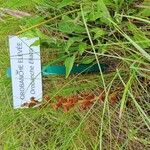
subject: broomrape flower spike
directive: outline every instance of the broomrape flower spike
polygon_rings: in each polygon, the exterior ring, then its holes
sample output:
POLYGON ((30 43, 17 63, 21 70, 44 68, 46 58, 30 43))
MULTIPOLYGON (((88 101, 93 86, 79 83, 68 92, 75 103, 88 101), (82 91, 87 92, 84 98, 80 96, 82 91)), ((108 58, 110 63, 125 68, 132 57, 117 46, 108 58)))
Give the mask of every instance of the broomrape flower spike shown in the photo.
MULTIPOLYGON (((54 110, 58 110, 60 109, 64 111, 65 113, 69 111, 73 108, 75 107, 79 107, 81 111, 85 110, 90 108, 95 101, 97 101, 99 103, 103 103, 103 102, 105 99, 104 90, 102 89, 98 89, 100 90, 94 90, 96 91, 92 93, 86 92, 85 92, 73 95, 67 97, 59 96, 55 96, 55 102, 52 101, 49 96, 45 96, 44 99, 45 100, 43 106, 49 107, 50 105, 54 110)), ((119 91, 111 92, 109 96, 109 101, 111 105, 115 105, 118 101, 118 92, 121 90, 117 90, 119 91)), ((40 108, 45 108, 41 106, 40 108)))

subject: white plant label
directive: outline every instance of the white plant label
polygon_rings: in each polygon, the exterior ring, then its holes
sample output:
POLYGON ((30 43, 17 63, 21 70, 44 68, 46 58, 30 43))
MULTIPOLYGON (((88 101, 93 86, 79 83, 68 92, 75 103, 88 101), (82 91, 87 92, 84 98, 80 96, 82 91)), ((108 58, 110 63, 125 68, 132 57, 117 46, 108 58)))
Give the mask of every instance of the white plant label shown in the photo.
POLYGON ((13 105, 15 109, 17 108, 21 108, 25 107, 30 103, 32 98, 34 98, 41 103, 42 99, 42 84, 41 67, 40 48, 39 42, 39 38, 30 38, 14 36, 10 36, 9 39, 10 56, 11 68, 12 87, 13 93, 13 105))

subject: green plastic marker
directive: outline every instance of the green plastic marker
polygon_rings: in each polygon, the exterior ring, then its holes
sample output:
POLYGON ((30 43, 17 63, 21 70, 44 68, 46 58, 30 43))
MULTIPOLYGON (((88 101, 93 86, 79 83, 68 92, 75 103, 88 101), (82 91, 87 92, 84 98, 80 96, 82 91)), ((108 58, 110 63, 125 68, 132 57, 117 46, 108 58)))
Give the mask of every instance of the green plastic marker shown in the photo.
MULTIPOLYGON (((84 65, 86 64, 82 64, 78 65, 74 65, 70 73, 71 74, 86 73, 94 73, 99 72, 99 66, 96 64, 92 64, 84 65)), ((42 74, 43 76, 56 75, 66 75, 66 70, 65 66, 53 65, 55 66, 43 66, 42 69, 42 74)), ((108 65, 104 64, 100 64, 102 71, 106 71, 108 67, 108 65)), ((11 77, 11 68, 8 68, 7 71, 7 76, 10 77, 11 77)))
MULTIPOLYGON (((7 75, 12 78, 13 103, 14 109, 21 108, 23 104, 28 103, 31 97, 35 97, 40 103, 42 100, 43 95, 42 82, 42 76, 57 75, 66 75, 66 67, 63 65, 57 66, 59 65, 50 65, 42 66, 41 68, 41 59, 40 50, 39 37, 31 38, 15 36, 10 36, 9 39, 10 59, 11 64, 11 68, 7 68, 7 75)), ((99 72, 100 68, 97 64, 90 64, 86 65, 84 64, 79 64, 81 65, 74 64, 70 73, 71 74, 90 73, 94 73, 99 72)), ((102 71, 106 71, 108 67, 109 66, 105 64, 101 64, 101 69, 102 71)))

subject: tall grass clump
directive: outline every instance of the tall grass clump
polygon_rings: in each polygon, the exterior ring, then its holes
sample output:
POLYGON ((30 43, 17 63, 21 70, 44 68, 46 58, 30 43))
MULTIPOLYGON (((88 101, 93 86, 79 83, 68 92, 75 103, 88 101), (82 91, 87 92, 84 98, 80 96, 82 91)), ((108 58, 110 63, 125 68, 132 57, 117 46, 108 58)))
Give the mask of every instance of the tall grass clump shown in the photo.
MULTIPOLYGON (((1 0, 0 3, 0 115, 0 149, 9 150, 24 150, 28 149, 59 150, 88 150, 107 149, 105 150, 127 149, 148 150, 150 143, 150 119, 149 114, 150 104, 150 42, 150 4, 149 0, 57 0, 15 0, 7 1, 1 0), (53 76, 43 77, 43 88, 44 96, 49 97, 50 104, 44 98, 44 104, 42 108, 37 108, 14 110, 12 107, 12 99, 11 80, 6 75, 6 70, 9 66, 9 51, 8 36, 13 35, 31 37, 40 36, 41 53, 42 65, 66 65, 66 76, 53 76), (69 75, 73 64, 98 64, 99 68, 99 73, 69 75), (78 104, 70 106, 65 113, 61 107, 56 109, 55 104, 58 100, 73 98, 77 96, 78 104), (101 72, 101 62, 109 66, 105 72, 101 72), (97 97, 92 101, 84 97, 91 95, 97 97), (80 107, 84 100, 86 103, 80 107)), ((62 101, 60 105, 64 105, 62 101)))

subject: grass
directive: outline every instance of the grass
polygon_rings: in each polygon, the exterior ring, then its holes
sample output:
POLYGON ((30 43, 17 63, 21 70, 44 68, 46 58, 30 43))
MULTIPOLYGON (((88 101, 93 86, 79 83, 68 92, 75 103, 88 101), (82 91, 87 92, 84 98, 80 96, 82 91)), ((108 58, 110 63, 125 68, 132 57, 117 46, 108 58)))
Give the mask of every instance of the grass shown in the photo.
MULTIPOLYGON (((123 0, 119 1, 115 0, 83 0, 85 1, 62 0, 51 1, 45 0, 23 0, 19 1, 15 0, 7 1, 1 0, 0 3, 1 8, 9 9, 13 10, 13 14, 9 14, 8 11, 4 12, 0 8, 0 150, 22 150, 26 149, 33 150, 37 149, 50 150, 78 150, 117 149, 136 149, 140 150, 142 149, 149 150, 150 138, 149 132, 150 128, 149 105, 150 96, 149 92, 150 76, 150 67, 149 63, 150 59, 150 31, 149 33, 150 2, 147 0, 140 1, 132 0, 127 1, 123 0), (105 94, 105 102, 100 104, 96 101, 89 109, 82 111, 77 107, 72 108, 69 112, 65 113, 61 110, 55 111, 52 107, 47 107, 41 110, 37 109, 13 110, 12 105, 12 99, 11 80, 6 75, 6 70, 9 65, 8 35, 16 35, 14 34, 31 37, 38 36, 41 38, 41 47, 42 65, 60 64, 64 64, 65 60, 75 55, 75 63, 83 63, 87 64, 93 62, 99 64, 103 62, 109 64, 110 67, 108 73, 88 74, 82 74, 70 75, 67 79, 63 76, 55 76, 43 77, 43 89, 44 95, 49 95, 53 101, 56 95, 68 96, 73 94, 86 92, 91 93, 97 89, 103 89, 105 94), (109 103, 109 96, 117 91, 118 102, 113 105, 109 103), (31 16, 27 17, 17 18, 15 10, 29 13, 31 16)), ((68 70, 71 70, 69 63, 68 70)))

